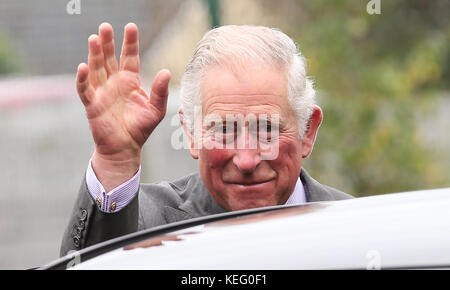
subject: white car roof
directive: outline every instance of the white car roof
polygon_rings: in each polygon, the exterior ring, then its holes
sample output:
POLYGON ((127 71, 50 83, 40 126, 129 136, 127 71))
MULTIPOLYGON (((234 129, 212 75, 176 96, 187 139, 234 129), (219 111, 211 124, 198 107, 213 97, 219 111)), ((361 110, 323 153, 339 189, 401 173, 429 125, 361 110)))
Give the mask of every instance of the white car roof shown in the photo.
POLYGON ((288 207, 271 211, 235 217, 221 221, 203 224, 155 237, 144 239, 140 242, 108 252, 77 265, 72 269, 255 269, 357 269, 446 267, 450 266, 450 188, 391 194, 331 202, 308 203, 302 206, 288 207))

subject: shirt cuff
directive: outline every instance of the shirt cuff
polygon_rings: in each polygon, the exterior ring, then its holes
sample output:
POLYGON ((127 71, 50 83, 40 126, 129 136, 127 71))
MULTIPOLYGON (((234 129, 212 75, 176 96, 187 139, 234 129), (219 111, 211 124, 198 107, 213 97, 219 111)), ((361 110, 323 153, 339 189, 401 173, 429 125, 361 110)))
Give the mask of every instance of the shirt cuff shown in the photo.
POLYGON ((141 167, 140 165, 138 172, 129 180, 115 188, 107 193, 95 174, 94 170, 93 170, 91 161, 90 159, 88 168, 86 172, 86 183, 89 193, 95 201, 99 209, 104 212, 109 213, 116 212, 120 210, 124 207, 134 198, 137 193, 139 188, 141 167))

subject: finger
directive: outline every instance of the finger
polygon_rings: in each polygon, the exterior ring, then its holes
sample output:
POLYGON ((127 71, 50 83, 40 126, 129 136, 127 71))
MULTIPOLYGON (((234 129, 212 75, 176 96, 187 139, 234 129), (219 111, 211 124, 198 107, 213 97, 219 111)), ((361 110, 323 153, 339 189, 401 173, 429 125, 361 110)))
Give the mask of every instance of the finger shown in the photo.
POLYGON ((94 90, 91 85, 90 85, 88 76, 89 70, 87 64, 83 63, 81 63, 78 67, 76 81, 77 91, 79 95, 81 100, 85 106, 89 104, 92 100, 94 95, 94 90))
POLYGON ((164 69, 159 72, 155 77, 154 81, 152 85, 151 93, 149 103, 165 114, 166 110, 168 95, 168 91, 169 93, 168 87, 171 76, 170 70, 164 69))
POLYGON ((88 58, 89 76, 89 80, 91 84, 95 88, 103 84, 107 79, 107 75, 106 70, 104 64, 104 57, 99 38, 97 35, 91 35, 88 40, 89 44, 89 54, 88 58))
POLYGON ((112 26, 108 23, 102 23, 99 27, 99 34, 101 42, 102 49, 104 56, 104 64, 108 77, 118 71, 118 63, 117 59, 115 55, 115 51, 114 34, 112 26))
POLYGON ((123 42, 121 55, 120 60, 120 70, 128 70, 134 72, 139 73, 140 62, 139 59, 139 52, 138 29, 135 23, 130 23, 125 26, 124 31, 124 38, 123 42))

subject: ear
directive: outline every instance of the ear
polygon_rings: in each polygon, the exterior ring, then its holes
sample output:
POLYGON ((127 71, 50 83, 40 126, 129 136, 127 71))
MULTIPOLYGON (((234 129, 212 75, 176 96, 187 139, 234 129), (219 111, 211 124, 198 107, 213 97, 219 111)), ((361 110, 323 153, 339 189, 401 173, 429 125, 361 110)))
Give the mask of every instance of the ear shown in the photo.
POLYGON ((178 112, 179 113, 180 123, 183 128, 185 135, 187 138, 187 142, 189 146, 190 155, 195 159, 198 159, 199 155, 199 149, 195 148, 194 144, 194 140, 190 130, 187 125, 184 121, 184 116, 182 108, 180 108, 178 112))
POLYGON ((309 156, 312 151, 318 131, 319 128, 322 122, 323 116, 323 114, 321 108, 317 106, 313 106, 313 112, 311 115, 310 119, 308 121, 306 130, 302 140, 302 158, 305 158, 309 156))

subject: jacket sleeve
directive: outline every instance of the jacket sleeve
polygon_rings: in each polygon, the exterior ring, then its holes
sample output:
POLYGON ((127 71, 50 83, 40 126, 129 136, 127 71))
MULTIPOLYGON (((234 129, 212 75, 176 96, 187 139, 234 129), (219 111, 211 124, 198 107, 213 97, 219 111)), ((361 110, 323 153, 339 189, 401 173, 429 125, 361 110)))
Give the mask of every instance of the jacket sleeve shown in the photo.
POLYGON ((94 244, 98 243, 137 231, 138 227, 139 203, 138 192, 135 196, 125 207, 118 211, 113 213, 107 213, 100 210, 91 196, 88 191, 85 178, 84 178, 78 194, 77 199, 67 226, 64 233, 60 250, 60 256, 63 256, 72 250, 76 251, 94 244))

